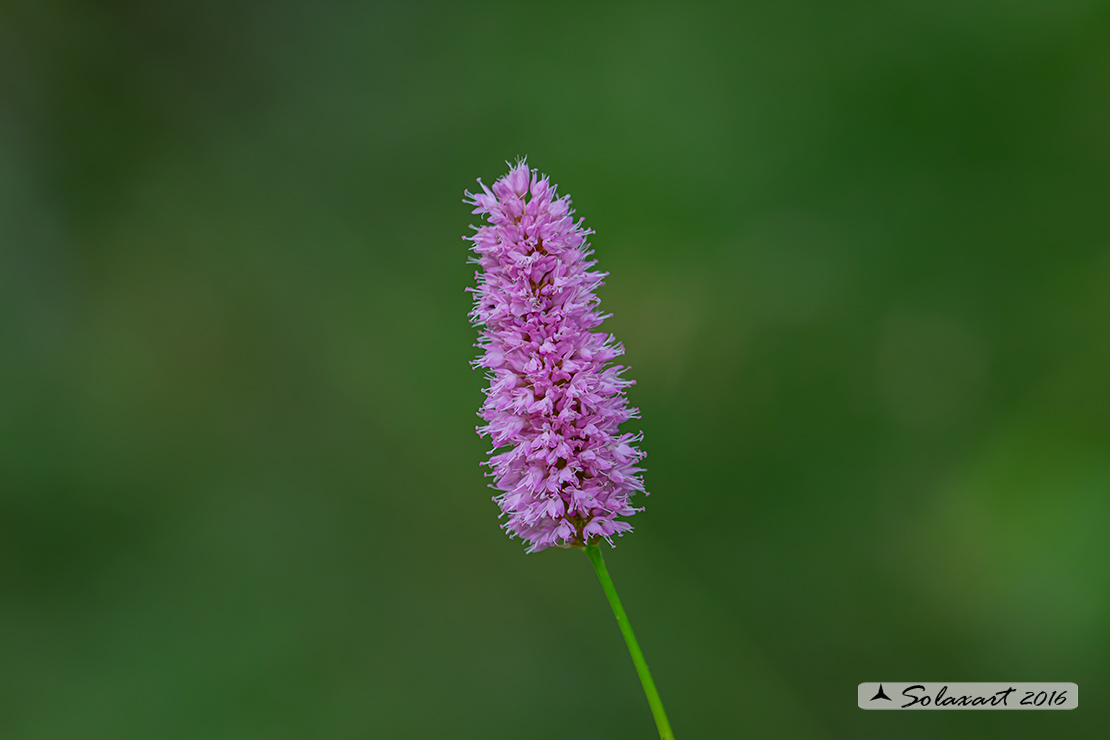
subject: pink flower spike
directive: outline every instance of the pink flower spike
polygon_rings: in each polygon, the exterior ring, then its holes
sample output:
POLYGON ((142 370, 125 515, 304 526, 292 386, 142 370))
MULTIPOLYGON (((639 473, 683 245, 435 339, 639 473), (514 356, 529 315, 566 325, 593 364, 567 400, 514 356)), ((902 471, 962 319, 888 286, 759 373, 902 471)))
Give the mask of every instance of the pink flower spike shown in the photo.
POLYGON ((644 490, 638 462, 645 456, 634 444, 641 436, 620 432, 619 425, 639 413, 628 406, 623 368, 609 364, 625 351, 610 335, 596 331, 606 316, 600 312, 596 291, 607 274, 593 270, 588 229, 574 219, 570 199, 522 160, 488 189, 480 180, 481 193, 466 193, 466 202, 486 220, 468 240, 479 268, 470 321, 479 328, 480 357, 473 363, 488 370, 489 387, 479 415, 486 423, 477 430, 495 444, 488 462, 507 532, 524 539, 530 553, 552 546, 585 546, 632 529, 630 524, 617 518, 638 512, 630 503, 631 495, 644 490))

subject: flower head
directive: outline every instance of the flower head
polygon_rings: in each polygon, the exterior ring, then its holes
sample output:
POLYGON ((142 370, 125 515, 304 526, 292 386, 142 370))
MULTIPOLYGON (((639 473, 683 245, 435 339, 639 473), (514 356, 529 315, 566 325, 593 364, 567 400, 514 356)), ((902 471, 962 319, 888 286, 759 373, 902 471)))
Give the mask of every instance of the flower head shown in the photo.
POLYGON ((639 414, 628 406, 625 391, 632 382, 621 377, 624 367, 609 364, 625 352, 612 336, 596 330, 604 320, 595 291, 608 273, 595 271, 587 238, 593 232, 574 220, 569 197, 558 196, 549 179, 521 162, 489 188, 479 181, 483 192, 466 194, 475 214, 484 214, 486 222, 469 239, 479 268, 471 321, 481 329, 478 346, 483 352, 474 364, 488 369, 489 387, 479 415, 485 422, 478 434, 490 437, 494 448, 488 463, 505 523, 501 526, 527 542, 530 553, 552 546, 581 545, 630 530, 632 525, 618 518, 636 513, 629 500, 634 491, 642 491, 640 434, 620 433, 619 424, 639 414))

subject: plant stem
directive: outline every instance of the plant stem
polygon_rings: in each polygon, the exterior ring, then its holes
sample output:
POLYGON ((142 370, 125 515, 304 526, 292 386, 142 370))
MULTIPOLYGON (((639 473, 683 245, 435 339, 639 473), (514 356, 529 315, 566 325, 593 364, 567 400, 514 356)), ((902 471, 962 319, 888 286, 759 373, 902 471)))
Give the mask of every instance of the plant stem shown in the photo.
POLYGON ((600 548, 597 544, 590 544, 582 548, 594 567, 602 587, 607 597, 626 643, 656 723, 661 740, 675 740, 664 710, 661 700, 630 624, 605 565, 600 548))

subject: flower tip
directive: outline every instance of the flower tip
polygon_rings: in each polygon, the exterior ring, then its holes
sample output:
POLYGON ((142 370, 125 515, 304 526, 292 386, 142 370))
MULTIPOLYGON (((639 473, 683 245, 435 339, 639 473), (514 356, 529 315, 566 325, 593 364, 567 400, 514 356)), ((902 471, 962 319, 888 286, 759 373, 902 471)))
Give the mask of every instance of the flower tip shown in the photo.
POLYGON ((508 175, 505 176, 504 181, 510 191, 519 197, 523 197, 528 193, 530 184, 530 172, 525 158, 521 158, 515 166, 510 165, 511 169, 508 175))

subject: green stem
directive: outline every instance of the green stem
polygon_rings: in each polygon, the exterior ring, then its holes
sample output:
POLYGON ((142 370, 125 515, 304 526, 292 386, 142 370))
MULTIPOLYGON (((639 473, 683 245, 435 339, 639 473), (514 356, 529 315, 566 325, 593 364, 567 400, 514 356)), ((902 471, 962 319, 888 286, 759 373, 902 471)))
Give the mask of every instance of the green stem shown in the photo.
POLYGON ((661 740, 675 740, 668 721, 660 698, 651 676, 649 670, 613 584, 605 566, 600 548, 595 543, 582 548, 594 567, 602 587, 611 606, 621 632, 625 640, 656 723, 661 740))

